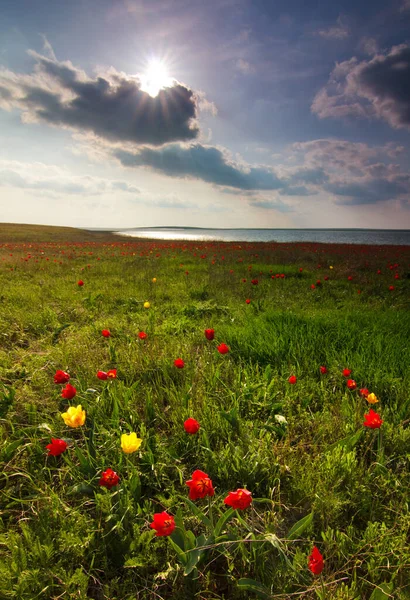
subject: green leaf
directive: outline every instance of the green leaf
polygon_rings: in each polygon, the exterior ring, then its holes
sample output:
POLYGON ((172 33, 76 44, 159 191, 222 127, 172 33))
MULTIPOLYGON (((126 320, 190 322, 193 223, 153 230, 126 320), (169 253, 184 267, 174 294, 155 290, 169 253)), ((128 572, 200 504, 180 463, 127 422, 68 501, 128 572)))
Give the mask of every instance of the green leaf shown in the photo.
POLYGON ((369 600, 390 600, 393 589, 393 584, 391 583, 384 583, 375 588, 369 600))
POLYGON ((188 498, 180 496, 188 505, 191 509, 194 515, 198 517, 206 527, 210 528, 211 527, 211 523, 208 517, 188 498))
POLYGON ((178 544, 173 541, 172 536, 169 536, 169 541, 171 545, 175 551, 181 564, 184 566, 187 564, 187 557, 186 553, 182 550, 178 544))
POLYGON ((184 553, 185 549, 185 532, 182 528, 178 527, 176 527, 170 537, 170 538, 184 553))
POLYGON ((71 494, 78 495, 82 495, 93 496, 94 494, 94 488, 90 485, 84 482, 80 483, 80 484, 73 486, 70 492, 71 494))
POLYGON ((13 456, 18 447, 22 445, 25 441, 25 440, 26 439, 22 438, 6 444, 1 453, 2 459, 6 462, 10 460, 13 456))
POLYGON ((239 588, 243 591, 249 591, 254 593, 261 598, 268 599, 272 597, 270 590, 264 586, 260 583, 252 579, 243 578, 238 580, 237 584, 239 588))
POLYGON ((330 446, 326 451, 330 451, 339 446, 346 447, 347 450, 352 450, 357 443, 361 437, 363 433, 363 429, 359 429, 358 431, 353 434, 346 437, 336 442, 330 446))
POLYGON ((215 527, 214 532, 215 536, 219 536, 223 529, 225 525, 231 518, 235 516, 235 511, 232 507, 224 513, 220 518, 216 524, 215 527))
POLYGON ((299 538, 304 531, 310 526, 313 520, 313 511, 304 517, 296 523, 293 526, 290 530, 287 536, 287 539, 291 540, 299 538))

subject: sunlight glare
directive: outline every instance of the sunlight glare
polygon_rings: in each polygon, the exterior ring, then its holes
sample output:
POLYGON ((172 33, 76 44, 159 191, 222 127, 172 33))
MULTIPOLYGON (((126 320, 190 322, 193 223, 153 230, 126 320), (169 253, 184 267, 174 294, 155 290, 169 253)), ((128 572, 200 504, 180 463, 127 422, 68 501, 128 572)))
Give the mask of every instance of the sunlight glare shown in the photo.
POLYGON ((160 90, 166 87, 170 87, 172 84, 172 80, 169 76, 168 71, 165 64, 158 60, 152 60, 148 65, 146 72, 141 78, 141 90, 146 92, 153 97, 157 96, 160 90))

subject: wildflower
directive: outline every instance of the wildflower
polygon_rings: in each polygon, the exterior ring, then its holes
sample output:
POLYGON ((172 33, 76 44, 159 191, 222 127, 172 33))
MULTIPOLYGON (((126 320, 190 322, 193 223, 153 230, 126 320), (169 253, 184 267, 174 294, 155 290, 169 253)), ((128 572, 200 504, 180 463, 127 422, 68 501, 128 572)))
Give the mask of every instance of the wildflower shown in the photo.
POLYGON ((299 268, 299 272, 303 272, 303 268, 299 268))
POLYGON ((144 340, 147 338, 147 334, 144 332, 142 331, 138 333, 138 335, 139 339, 144 340))
POLYGON ((86 414, 85 410, 83 410, 81 405, 76 406, 78 407, 70 406, 67 411, 67 412, 60 414, 67 426, 74 428, 84 425, 86 418, 86 414))
POLYGON ((329 269, 333 269, 333 266, 329 266, 329 269))
POLYGON ((352 276, 348 276, 347 280, 350 281, 354 280, 353 279, 353 277, 352 276))
POLYGON ((80 288, 81 287, 84 285, 84 282, 81 280, 79 280, 77 284, 80 288))
POLYGON ((193 418, 191 417, 184 422, 184 427, 185 431, 189 434, 196 434, 200 428, 200 423, 193 418))
POLYGON ((326 374, 328 371, 326 366, 320 366, 320 370, 321 374, 326 374))
POLYGON ((320 287, 318 286, 321 286, 321 281, 319 280, 317 280, 316 285, 316 286, 320 287))
POLYGON ((67 373, 61 370, 57 370, 54 376, 54 383, 57 384, 63 384, 67 383, 70 379, 70 375, 67 373))
POLYGON ((206 339, 212 341, 214 338, 214 329, 206 329, 204 332, 206 339))
POLYGON ((77 391, 75 387, 68 383, 67 383, 65 387, 63 389, 61 395, 64 399, 70 400, 75 397, 77 391))
POLYGON ((178 358, 174 360, 174 366, 179 369, 180 369, 184 368, 185 364, 183 360, 184 359, 178 358))
POLYGON ((325 275, 327 276, 324 276, 324 280, 327 281, 329 280, 329 276, 325 275))
POLYGON ((56 439, 52 438, 51 443, 46 446, 48 450, 48 455, 57 456, 61 455, 67 448, 67 444, 64 440, 60 439, 56 439))
POLYGON ((367 402, 371 403, 369 404, 374 404, 379 402, 378 398, 377 397, 374 393, 368 393, 366 397, 367 402))
POLYGON ((229 348, 224 342, 217 347, 217 349, 220 354, 227 354, 229 352, 229 348))
POLYGON ((117 371, 116 369, 112 369, 108 371, 107 372, 107 378, 110 379, 116 379, 117 377, 117 371))
POLYGON ((351 390, 352 390, 356 389, 357 385, 354 379, 348 379, 347 382, 347 387, 351 390))
POLYGON ((348 377, 350 376, 348 375, 350 375, 352 371, 349 369, 345 368, 342 372, 343 376, 348 377))
POLYGON ((370 409, 369 413, 365 414, 364 417, 365 421, 363 423, 364 426, 373 429, 380 429, 382 422, 383 424, 383 420, 381 420, 380 415, 371 409, 370 409))
POLYGON ((141 447, 142 439, 138 438, 135 432, 131 432, 130 434, 121 434, 121 447, 124 453, 130 454, 136 451, 141 447))
POLYGON ((251 282, 253 285, 258 285, 258 279, 252 279, 251 282))
POLYGON ((106 471, 102 472, 102 475, 99 481, 99 485, 103 487, 105 487, 110 490, 110 489, 118 484, 120 480, 120 478, 117 473, 110 468, 109 467, 106 471))
POLYGON ((400 277, 398 273, 396 273, 394 277, 396 280, 400 279, 400 277))
POLYGON ((109 330, 105 329, 103 329, 102 332, 101 331, 103 337, 108 338, 112 335, 111 334, 109 330))
POLYGON ((154 276, 152 279, 152 283, 156 283, 157 280, 154 276))
POLYGON ((108 376, 106 372, 100 370, 100 371, 97 372, 97 377, 101 380, 107 380, 108 376))
POLYGON ((290 376, 288 380, 289 384, 294 384, 298 381, 297 380, 296 376, 292 375, 293 376, 290 376))
POLYGON ((251 302, 251 300, 250 299, 246 299, 246 304, 248 304, 248 306, 251 302))
POLYGON ((316 286, 314 284, 310 284, 312 285, 310 286, 312 290, 316 289, 316 286))
POLYGON ((315 545, 308 559, 308 567, 311 572, 315 575, 320 575, 323 570, 324 566, 323 557, 315 545))
POLYGON ((232 508, 237 509, 243 510, 249 507, 252 502, 252 495, 250 491, 243 489, 239 489, 234 492, 229 492, 228 496, 224 499, 224 503, 232 508))
POLYGON ((145 304, 143 305, 145 309, 149 309, 150 307, 150 303, 147 301, 143 303, 145 304))
POLYGON ((195 500, 203 498, 207 496, 214 496, 214 490, 211 479, 209 478, 207 474, 199 470, 195 470, 192 475, 192 479, 186 482, 186 484, 190 489, 189 493, 189 497, 191 500, 195 500))
POLYGON ((366 388, 361 388, 359 391, 360 395, 365 398, 366 398, 369 393, 369 390, 366 388))
POLYGON ((168 536, 172 534, 176 526, 175 521, 173 516, 168 514, 165 510, 161 513, 155 513, 153 517, 153 521, 149 526, 156 531, 156 537, 164 536, 168 536))
POLYGON ((389 286, 389 291, 394 291, 395 287, 392 285, 389 286))

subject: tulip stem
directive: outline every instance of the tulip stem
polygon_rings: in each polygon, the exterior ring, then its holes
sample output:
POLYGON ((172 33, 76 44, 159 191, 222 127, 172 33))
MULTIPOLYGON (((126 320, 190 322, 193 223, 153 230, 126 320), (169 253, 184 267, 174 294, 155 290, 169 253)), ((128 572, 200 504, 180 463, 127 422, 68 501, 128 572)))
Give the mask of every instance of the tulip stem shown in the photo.
POLYGON ((212 535, 214 531, 214 523, 213 518, 212 505, 211 498, 212 497, 208 496, 208 515, 210 523, 211 533, 212 535))
POLYGON ((322 600, 325 600, 326 596, 326 591, 323 576, 321 573, 320 578, 321 582, 322 596, 322 600))

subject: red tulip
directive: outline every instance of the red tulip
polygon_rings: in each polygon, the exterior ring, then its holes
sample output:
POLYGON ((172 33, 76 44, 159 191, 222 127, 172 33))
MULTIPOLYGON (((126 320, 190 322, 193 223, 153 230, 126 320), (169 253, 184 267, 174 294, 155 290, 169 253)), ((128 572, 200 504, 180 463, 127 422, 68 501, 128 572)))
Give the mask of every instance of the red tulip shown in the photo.
POLYGON ((251 282, 253 285, 258 285, 258 279, 252 279, 251 282))
POLYGON ((249 507, 252 502, 252 495, 250 491, 243 489, 239 489, 234 492, 229 492, 228 496, 224 499, 224 503, 232 508, 237 509, 243 510, 249 507))
POLYGON ((173 516, 168 514, 165 510, 161 513, 155 513, 153 518, 153 522, 149 526, 156 531, 156 536, 159 537, 164 536, 168 536, 172 534, 176 526, 175 521, 173 516))
POLYGON ((246 299, 246 304, 250 304, 251 302, 251 300, 250 299, 246 299))
POLYGON ((144 332, 142 331, 138 333, 138 335, 139 339, 144 340, 147 338, 147 334, 144 332))
POLYGON ((101 380, 107 380, 108 376, 106 372, 102 371, 98 371, 97 373, 97 377, 101 380))
POLYGON ((180 358, 178 358, 174 360, 174 366, 179 369, 180 369, 184 368, 185 364, 183 360, 180 358))
POLYGON ((191 417, 184 422, 184 427, 185 431, 189 434, 196 434, 200 428, 200 423, 193 418, 191 417))
POLYGON ((311 572, 315 575, 320 575, 323 570, 324 566, 323 557, 315 545, 308 559, 308 567, 311 572))
POLYGON ((348 276, 347 280, 348 278, 348 281, 352 281, 353 279, 353 277, 352 276, 348 276))
POLYGON ((112 335, 111 334, 109 330, 105 329, 103 329, 102 332, 101 331, 103 337, 108 338, 112 335))
POLYGON ((103 472, 101 477, 99 481, 99 485, 103 487, 105 487, 110 490, 110 489, 118 484, 120 480, 120 478, 117 473, 110 468, 107 469, 107 470, 103 472))
POLYGON ((361 388, 359 391, 361 396, 365 398, 368 396, 369 392, 370 391, 366 388, 361 388))
POLYGON ((57 370, 54 376, 54 383, 57 384, 63 384, 67 383, 70 379, 70 375, 67 373, 61 370, 57 370))
POLYGON ((70 384, 68 382, 67 385, 63 389, 61 395, 64 399, 70 400, 75 397, 76 393, 76 388, 70 384))
POLYGON ((321 286, 321 282, 322 281, 318 280, 317 279, 316 286, 321 286))
POLYGON ((229 352, 229 348, 224 342, 217 347, 217 349, 220 354, 227 354, 229 352))
POLYGON ((381 420, 380 415, 371 409, 370 409, 369 413, 365 414, 364 416, 365 420, 363 423, 364 426, 373 429, 380 429, 382 422, 383 424, 383 420, 381 420))
POLYGON ((192 479, 186 482, 186 484, 190 489, 189 494, 189 499, 194 500, 205 498, 207 496, 214 496, 214 490, 211 479, 209 478, 207 474, 197 469, 192 475, 192 479))
POLYGON ((67 448, 67 444, 64 440, 60 439, 56 439, 52 438, 51 443, 46 446, 48 450, 48 455, 57 456, 61 455, 67 448))
POLYGON ((77 284, 80 288, 81 287, 84 285, 84 282, 81 280, 79 280, 77 284))
POLYGON ((294 384, 298 381, 297 380, 296 376, 293 375, 289 377, 288 381, 290 384, 294 384))
POLYGON ((299 272, 303 272, 303 268, 299 268, 299 272))
POLYGON ((342 372, 343 376, 348 377, 350 376, 348 375, 350 375, 352 371, 349 369, 345 368, 342 372))
POLYGON ((348 379, 347 382, 347 387, 351 390, 352 390, 356 389, 357 385, 355 381, 352 379, 348 379))
POLYGON ((108 371, 107 372, 107 378, 110 379, 116 379, 117 377, 117 371, 116 369, 112 369, 108 371))
POLYGON ((329 280, 329 276, 325 275, 327 276, 324 276, 324 280, 327 281, 329 280))
POLYGON ((400 279, 400 277, 398 273, 396 273, 394 277, 396 280, 400 279))
POLYGON ((212 341, 214 338, 214 329, 206 329, 204 332, 206 339, 212 341))
POLYGON ((383 272, 379 269, 377 272, 377 274, 381 274, 383 272))
POLYGON ((320 366, 320 371, 322 374, 326 374, 328 371, 326 366, 320 366))
POLYGON ((310 286, 312 290, 316 289, 316 286, 314 284, 310 284, 312 285, 310 286))
POLYGON ((395 287, 392 285, 389 286, 389 291, 394 291, 395 287))

